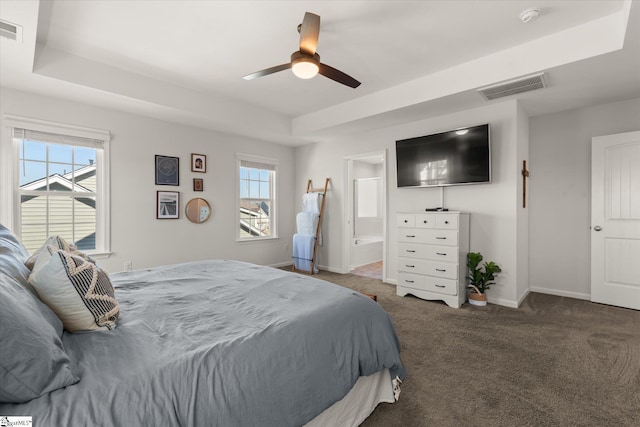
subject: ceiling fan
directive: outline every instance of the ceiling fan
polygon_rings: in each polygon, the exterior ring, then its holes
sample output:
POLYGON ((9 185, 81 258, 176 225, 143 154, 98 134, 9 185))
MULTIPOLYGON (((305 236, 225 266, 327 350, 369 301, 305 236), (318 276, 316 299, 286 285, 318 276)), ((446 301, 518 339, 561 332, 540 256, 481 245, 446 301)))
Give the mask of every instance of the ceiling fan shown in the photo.
POLYGON ((308 79, 320 74, 337 82, 353 88, 358 87, 361 83, 343 72, 320 62, 320 57, 316 50, 318 41, 320 25, 320 16, 306 11, 302 24, 298 25, 298 31, 300 34, 300 49, 292 54, 290 62, 258 71, 243 77, 244 79, 249 80, 271 74, 291 68, 294 74, 298 77, 304 79, 308 79))

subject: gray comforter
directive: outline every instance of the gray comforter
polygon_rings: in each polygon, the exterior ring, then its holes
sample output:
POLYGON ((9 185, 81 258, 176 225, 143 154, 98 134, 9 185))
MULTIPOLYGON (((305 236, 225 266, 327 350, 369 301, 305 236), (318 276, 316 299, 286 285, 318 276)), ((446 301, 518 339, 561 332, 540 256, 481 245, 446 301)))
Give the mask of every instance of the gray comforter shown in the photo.
POLYGON ((399 345, 389 316, 372 300, 353 291, 309 277, 235 261, 214 260, 176 265, 111 275, 122 314, 114 331, 82 334, 64 333, 63 343, 81 379, 79 383, 53 392, 24 404, 0 404, 0 415, 31 415, 36 426, 302 426, 345 395, 360 376, 389 368, 393 377, 405 375, 399 356, 399 345))

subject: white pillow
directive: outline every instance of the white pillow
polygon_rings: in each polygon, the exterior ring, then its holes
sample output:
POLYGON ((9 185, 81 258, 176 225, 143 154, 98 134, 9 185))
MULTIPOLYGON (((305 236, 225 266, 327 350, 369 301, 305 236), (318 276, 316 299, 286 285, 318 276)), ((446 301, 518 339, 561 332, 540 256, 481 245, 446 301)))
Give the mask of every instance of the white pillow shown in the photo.
POLYGON ((109 330, 115 328, 117 319, 119 315, 119 305, 115 297, 114 289, 106 273, 94 264, 82 258, 49 245, 45 250, 41 250, 29 279, 29 283, 35 288, 40 299, 55 312, 62 321, 65 329, 71 332, 79 332, 109 330))

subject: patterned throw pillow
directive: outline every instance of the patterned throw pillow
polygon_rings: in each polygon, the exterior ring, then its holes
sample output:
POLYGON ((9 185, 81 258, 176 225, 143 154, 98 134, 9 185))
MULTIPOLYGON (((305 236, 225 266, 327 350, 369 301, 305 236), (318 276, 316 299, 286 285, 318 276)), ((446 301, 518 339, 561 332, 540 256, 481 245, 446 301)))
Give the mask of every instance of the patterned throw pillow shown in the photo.
POLYGON ((65 239, 60 236, 53 236, 48 238, 42 246, 32 255, 24 262, 25 266, 31 270, 33 270, 36 261, 39 255, 43 249, 52 246, 56 248, 70 253, 76 256, 78 256, 90 262, 95 264, 96 262, 90 257, 83 252, 79 251, 74 244, 69 244, 65 239))
POLYGON ((27 259, 24 263, 29 270, 33 270, 35 264, 38 257, 43 250, 44 249, 50 246, 53 246, 61 250, 69 251, 70 245, 60 236, 52 236, 47 239, 42 246, 27 259))
POLYGON ((107 274, 93 263, 66 251, 58 249, 54 246, 48 246, 46 250, 42 250, 39 255, 29 278, 29 282, 36 290, 41 300, 51 308, 62 321, 65 329, 71 332, 79 332, 109 330, 115 328, 120 308, 115 296, 115 292, 107 274))

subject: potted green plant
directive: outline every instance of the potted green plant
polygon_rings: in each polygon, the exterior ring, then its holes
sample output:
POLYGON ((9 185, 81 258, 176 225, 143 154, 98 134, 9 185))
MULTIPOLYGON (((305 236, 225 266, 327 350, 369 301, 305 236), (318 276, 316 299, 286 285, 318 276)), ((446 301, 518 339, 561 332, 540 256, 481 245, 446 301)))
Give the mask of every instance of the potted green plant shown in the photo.
POLYGON ((496 275, 502 271, 500 267, 492 261, 485 262, 481 265, 483 258, 482 254, 478 252, 470 252, 467 256, 467 265, 469 274, 468 279, 468 287, 471 289, 469 295, 469 303, 473 305, 485 306, 487 302, 485 291, 492 285, 495 284, 494 280, 496 275))

